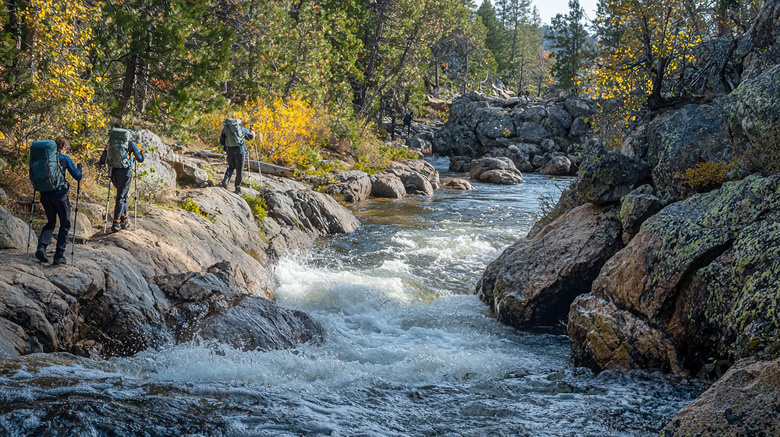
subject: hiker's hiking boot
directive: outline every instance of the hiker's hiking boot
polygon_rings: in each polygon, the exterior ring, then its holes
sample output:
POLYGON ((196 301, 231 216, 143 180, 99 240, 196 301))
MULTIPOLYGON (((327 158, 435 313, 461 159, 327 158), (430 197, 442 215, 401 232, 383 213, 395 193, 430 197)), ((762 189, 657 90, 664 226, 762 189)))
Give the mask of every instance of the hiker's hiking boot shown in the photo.
POLYGON ((235 193, 239 195, 241 195, 241 188, 242 187, 238 186, 236 187, 235 188, 235 193))
POLYGON ((220 187, 226 189, 227 189, 228 185, 228 181, 227 179, 223 179, 219 184, 220 187))
POLYGON ((121 230, 121 223, 118 221, 114 221, 112 226, 111 229, 112 232, 117 232, 121 230))
POLYGON ((49 260, 46 254, 46 246, 42 245, 39 245, 35 254, 35 256, 39 261, 43 263, 47 263, 49 260))
POLYGON ((55 254, 53 261, 53 265, 63 265, 67 263, 67 260, 65 256, 63 255, 55 254))
POLYGON ((120 218, 120 225, 121 229, 128 229, 130 226, 130 222, 127 216, 120 218))

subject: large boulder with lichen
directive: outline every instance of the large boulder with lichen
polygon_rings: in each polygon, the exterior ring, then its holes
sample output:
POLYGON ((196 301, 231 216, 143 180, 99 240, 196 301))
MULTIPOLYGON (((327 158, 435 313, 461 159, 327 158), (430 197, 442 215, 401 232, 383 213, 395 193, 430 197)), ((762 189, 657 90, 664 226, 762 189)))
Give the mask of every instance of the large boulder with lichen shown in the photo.
POLYGON ((622 153, 638 160, 645 160, 651 169, 652 182, 661 198, 679 200, 690 190, 683 175, 686 170, 696 168, 697 164, 704 162, 730 164, 738 157, 742 160, 738 163, 748 170, 775 162, 780 162, 777 151, 780 147, 780 77, 780 66, 774 66, 766 71, 741 83, 732 93, 705 104, 691 104, 677 110, 672 110, 660 115, 646 125, 638 127, 623 143, 622 153))
POLYGON ((697 399, 681 411, 665 426, 660 435, 662 437, 736 436, 780 436, 780 359, 761 361, 747 359, 738 362, 719 380, 697 399))
POLYGON ((623 196, 628 194, 637 187, 647 182, 649 168, 643 160, 630 157, 614 151, 608 151, 598 144, 592 144, 589 148, 583 161, 580 178, 578 184, 579 195, 584 201, 599 204, 607 204, 619 202, 623 196))
POLYGON ((646 127, 645 136, 648 146, 645 158, 652 170, 652 181, 662 197, 680 199, 685 189, 682 174, 686 169, 693 168, 700 162, 728 162, 732 157, 733 150, 728 130, 728 117, 723 105, 723 98, 704 105, 689 105, 677 111, 673 111, 658 117, 646 127))
POLYGON ((531 238, 521 239, 507 249, 487 267, 476 287, 476 292, 482 301, 491 307, 498 320, 505 324, 519 328, 557 325, 566 318, 572 301, 578 296, 590 291, 592 282, 605 262, 623 246, 620 239, 621 228, 615 207, 603 207, 588 203, 574 209, 557 219, 531 238))
POLYGON ((646 220, 658 212, 661 208, 661 201, 655 196, 653 187, 647 184, 637 188, 623 198, 621 202, 620 218, 623 228, 623 241, 627 244, 629 240, 638 233, 641 226, 646 220))
POLYGON ((780 130, 780 65, 776 65, 757 77, 745 81, 731 94, 726 109, 729 114, 729 130, 737 141, 749 143, 762 154, 765 160, 777 164, 780 160, 780 130))
POLYGON ((604 265, 589 294, 580 297, 571 305, 568 328, 575 363, 597 370, 612 368, 655 368, 678 373, 698 373, 710 359, 731 359, 741 343, 747 338, 769 334, 780 328, 779 300, 780 272, 780 175, 769 177, 751 176, 741 181, 726 183, 718 190, 669 205, 644 223, 639 233, 619 252, 604 265))

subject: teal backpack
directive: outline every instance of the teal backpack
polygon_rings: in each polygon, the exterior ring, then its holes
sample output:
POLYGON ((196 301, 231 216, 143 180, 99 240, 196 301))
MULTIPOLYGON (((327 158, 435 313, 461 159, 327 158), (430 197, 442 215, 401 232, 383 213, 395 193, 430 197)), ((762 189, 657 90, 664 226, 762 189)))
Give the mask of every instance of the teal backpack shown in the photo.
POLYGON ((29 174, 34 190, 38 192, 46 192, 70 188, 62 169, 59 164, 58 157, 59 155, 55 141, 49 140, 34 141, 30 148, 30 170, 29 174))
POLYGON ((131 131, 124 129, 114 128, 109 133, 109 141, 107 153, 107 163, 110 168, 130 168, 132 161, 128 153, 129 143, 131 139, 131 131))
POLYGON ((242 121, 239 119, 230 118, 223 121, 225 136, 226 134, 226 147, 230 148, 235 147, 245 147, 244 133, 242 126, 242 121))

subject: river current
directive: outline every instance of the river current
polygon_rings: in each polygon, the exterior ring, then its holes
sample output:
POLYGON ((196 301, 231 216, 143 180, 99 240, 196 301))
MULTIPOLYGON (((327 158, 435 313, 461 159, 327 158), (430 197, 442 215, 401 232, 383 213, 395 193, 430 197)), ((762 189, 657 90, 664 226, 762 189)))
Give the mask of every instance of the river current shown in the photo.
MULTIPOLYGON (((190 343, 142 353, 134 357, 95 362, 65 354, 34 355, 0 362, 0 436, 304 436, 653 436, 680 409, 697 397, 706 387, 697 382, 650 372, 603 372, 597 375, 586 369, 575 368, 569 359, 569 342, 559 326, 547 331, 522 332, 500 325, 472 292, 485 267, 516 239, 526 234, 540 213, 540 199, 556 199, 568 181, 532 174, 519 186, 477 185, 474 191, 438 190, 432 198, 409 198, 399 201, 370 201, 351 206, 363 227, 355 233, 322 239, 307 253, 291 254, 281 260, 275 270, 277 303, 305 311, 322 324, 327 334, 320 344, 306 344, 292 350, 243 352, 222 344, 190 343)), ((434 162, 445 178, 446 162, 434 162)))

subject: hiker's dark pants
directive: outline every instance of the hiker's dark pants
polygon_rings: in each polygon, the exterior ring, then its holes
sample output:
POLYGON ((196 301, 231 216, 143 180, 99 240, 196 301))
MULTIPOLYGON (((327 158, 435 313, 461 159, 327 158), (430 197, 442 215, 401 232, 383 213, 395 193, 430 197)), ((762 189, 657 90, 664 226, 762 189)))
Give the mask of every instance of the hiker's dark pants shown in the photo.
POLYGON ((61 257, 65 254, 71 224, 69 215, 71 210, 67 190, 65 193, 49 192, 45 192, 41 193, 41 203, 44 209, 47 220, 41 231, 38 244, 45 247, 50 243, 53 231, 56 225, 57 218, 59 218, 60 225, 57 240, 55 252, 55 257, 61 257))
POLYGON ((128 194, 130 189, 132 177, 132 168, 112 168, 111 181, 115 187, 117 192, 114 211, 113 219, 117 221, 127 216, 129 202, 128 199, 128 194))
POLYGON ((240 187, 243 177, 243 172, 245 152, 241 147, 227 147, 227 160, 228 168, 225 173, 224 180, 226 184, 230 181, 234 170, 237 170, 235 185, 236 188, 240 187))
POLYGON ((405 130, 406 130, 408 136, 411 132, 411 124, 407 124, 405 123, 402 131, 405 130))

